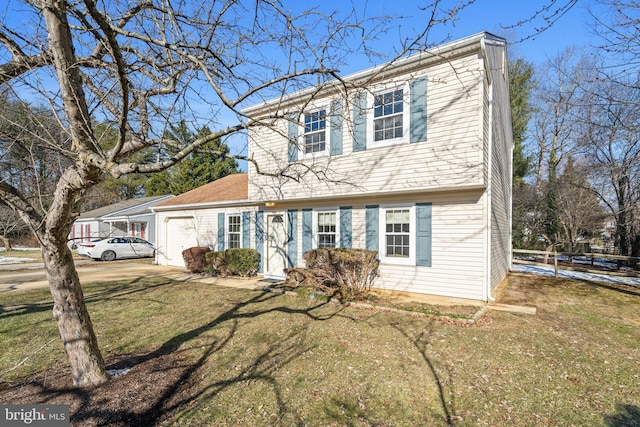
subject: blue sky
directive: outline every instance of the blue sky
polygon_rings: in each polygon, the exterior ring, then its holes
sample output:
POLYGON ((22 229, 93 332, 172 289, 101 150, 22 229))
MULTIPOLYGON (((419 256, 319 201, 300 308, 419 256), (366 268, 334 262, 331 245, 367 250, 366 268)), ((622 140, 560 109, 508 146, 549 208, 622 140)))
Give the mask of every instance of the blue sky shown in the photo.
MULTIPOLYGON (((575 46, 580 47, 595 42, 590 28, 592 19, 587 12, 587 6, 596 7, 594 0, 580 0, 549 29, 521 43, 512 42, 536 33, 535 28, 545 25, 541 18, 512 29, 504 28, 513 25, 534 15, 536 11, 553 0, 476 0, 472 5, 458 14, 454 23, 438 26, 430 35, 428 42, 436 43, 447 38, 454 40, 484 31, 508 38, 510 54, 512 58, 521 56, 536 66, 541 66, 546 60, 554 57, 567 48, 575 46)), ((335 11, 346 13, 350 10, 352 2, 358 13, 358 17, 391 16, 396 17, 388 23, 393 28, 378 39, 370 41, 370 46, 380 53, 392 53, 394 48, 398 48, 398 37, 402 34, 408 35, 423 28, 426 24, 427 12, 420 10, 420 6, 430 4, 435 0, 365 0, 312 2, 297 0, 282 0, 285 8, 289 8, 299 12, 318 4, 318 10, 327 13, 335 11)), ((354 55, 340 70, 340 74, 344 75, 370 67, 375 63, 368 62, 366 58, 354 55)), ((17 24, 12 13, 24 8, 19 0, 9 0, 5 7, 0 9, 0 16, 7 18, 9 23, 17 24)), ((441 0, 441 8, 447 8, 470 0, 441 0)), ((243 145, 243 140, 238 141, 234 138, 229 143, 243 145)), ((385 57, 378 57, 375 64, 384 62, 385 57)), ((555 0, 563 4, 571 0, 555 0)), ((599 16, 605 12, 600 9, 599 16)))
MULTIPOLYGON (((459 13, 453 25, 449 24, 439 27, 429 40, 435 42, 447 35, 456 40, 483 31, 487 31, 506 38, 510 43, 536 33, 535 29, 544 25, 542 18, 513 29, 507 29, 503 27, 511 26, 534 15, 548 0, 477 0, 474 4, 459 13)), ((551 28, 521 43, 510 44, 510 53, 514 58, 521 56, 536 65, 540 65, 567 48, 575 46, 579 47, 594 43, 591 27, 592 20, 587 11, 587 6, 604 13, 601 6, 589 0, 578 0, 551 28)), ((412 0, 371 0, 367 2, 368 15, 383 15, 406 16, 398 21, 403 32, 410 32, 412 28, 424 27, 425 17, 424 12, 420 15, 419 5, 432 2, 428 0, 424 2, 412 0)), ((446 7, 457 4, 458 0, 447 0, 441 3, 446 7)), ((563 3, 569 0, 557 0, 563 3)), ((366 3, 356 1, 356 4, 366 3)))

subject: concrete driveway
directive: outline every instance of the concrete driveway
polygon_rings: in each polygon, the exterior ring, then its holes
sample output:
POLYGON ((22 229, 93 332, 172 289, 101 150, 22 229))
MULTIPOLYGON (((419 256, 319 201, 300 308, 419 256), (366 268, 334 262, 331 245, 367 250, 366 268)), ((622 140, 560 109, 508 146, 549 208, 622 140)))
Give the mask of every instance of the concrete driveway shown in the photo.
MULTIPOLYGON (((150 264, 123 260, 119 261, 107 262, 88 260, 75 260, 76 266, 81 283, 112 281, 142 278, 153 276, 160 276, 179 281, 194 281, 226 286, 249 289, 258 289, 268 285, 260 282, 261 278, 245 279, 240 278, 236 279, 211 277, 187 272, 184 268, 159 266, 150 264)), ((49 288, 42 262, 41 263, 0 265, 0 292, 41 288, 49 288)))

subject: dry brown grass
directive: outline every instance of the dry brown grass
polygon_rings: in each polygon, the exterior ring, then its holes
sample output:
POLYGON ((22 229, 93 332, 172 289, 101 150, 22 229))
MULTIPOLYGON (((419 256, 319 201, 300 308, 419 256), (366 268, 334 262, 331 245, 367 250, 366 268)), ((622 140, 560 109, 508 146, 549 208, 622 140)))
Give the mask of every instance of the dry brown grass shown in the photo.
POLYGON ((5 383, 0 399, 3 403, 34 401, 70 403, 76 425, 256 425, 403 426, 412 425, 627 426, 639 425, 640 407, 640 294, 637 289, 522 275, 512 275, 500 298, 502 303, 538 306, 537 316, 491 312, 475 326, 335 305, 305 298, 150 278, 141 281, 89 285, 85 291, 104 354, 118 367, 129 366, 132 371, 91 392, 78 393, 62 388, 68 383, 63 352, 57 340, 13 371, 6 371, 56 335, 47 291, 0 294, 0 374, 5 383))

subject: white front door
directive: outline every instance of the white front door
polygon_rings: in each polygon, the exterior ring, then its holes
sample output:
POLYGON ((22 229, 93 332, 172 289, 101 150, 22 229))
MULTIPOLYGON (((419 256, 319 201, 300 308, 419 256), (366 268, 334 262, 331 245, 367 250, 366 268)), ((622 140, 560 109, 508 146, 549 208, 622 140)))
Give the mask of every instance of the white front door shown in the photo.
POLYGON ((281 278, 285 278, 284 270, 286 267, 286 246, 287 238, 284 215, 282 214, 267 215, 267 263, 265 276, 281 278))

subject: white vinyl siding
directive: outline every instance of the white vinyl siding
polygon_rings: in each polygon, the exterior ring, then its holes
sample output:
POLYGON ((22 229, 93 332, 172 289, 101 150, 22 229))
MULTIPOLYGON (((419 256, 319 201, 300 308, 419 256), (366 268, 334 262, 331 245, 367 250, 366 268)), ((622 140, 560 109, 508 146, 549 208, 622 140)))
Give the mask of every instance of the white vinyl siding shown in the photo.
MULTIPOLYGON (((380 267, 380 277, 375 281, 375 286, 385 289, 481 300, 483 296, 485 258, 484 254, 485 236, 483 224, 484 210, 484 203, 479 193, 470 193, 466 195, 456 195, 435 197, 423 201, 432 203, 432 267, 421 267, 381 262, 380 267)), ((364 212, 360 216, 364 222, 364 212)))
MULTIPOLYGON (((343 145, 343 155, 335 157, 327 156, 313 159, 313 170, 323 170, 318 178, 307 173, 301 182, 257 174, 253 164, 249 164, 250 181, 249 192, 250 200, 304 199, 317 197, 346 196, 353 194, 356 187, 359 194, 369 194, 423 190, 479 188, 485 185, 482 150, 484 141, 478 110, 483 98, 479 60, 477 55, 453 59, 451 63, 441 64, 425 70, 424 74, 429 78, 427 90, 427 128, 428 136, 426 141, 381 147, 370 147, 354 154, 350 143, 343 145), (455 75, 451 71, 452 67, 465 71, 455 75)), ((264 129, 249 129, 249 154, 265 173, 277 173, 283 167, 282 160, 287 159, 287 123, 283 122, 277 132, 264 129)), ((343 141, 351 141, 351 128, 346 121, 343 131, 343 141)), ((351 117, 351 102, 348 98, 345 103, 345 117, 351 117)), ((409 74, 396 78, 400 82, 407 82, 414 76, 409 74)), ((367 142, 373 141, 373 137, 368 131, 367 142)), ((304 173, 305 167, 300 166, 300 173, 304 173)), ((288 175, 296 170, 294 165, 288 175)))
MULTIPOLYGON (((380 206, 379 220, 383 218, 383 208, 396 206, 400 207, 413 206, 417 203, 432 203, 432 267, 427 267, 394 263, 382 260, 379 269, 380 277, 375 280, 374 287, 382 289, 438 295, 479 300, 483 298, 485 264, 484 249, 486 245, 486 229, 483 225, 486 205, 482 190, 433 195, 426 199, 415 199, 409 203, 400 196, 388 196, 380 206)), ((352 204, 352 248, 366 248, 365 240, 366 206, 375 204, 373 200, 352 204)), ((321 207, 300 206, 296 239, 302 239, 302 209, 309 208, 321 210, 321 207)), ((296 257, 299 266, 305 266, 300 243, 296 257)), ((379 241, 383 243, 383 237, 379 236, 379 241)))
POLYGON ((487 59, 490 63, 490 71, 493 83, 492 132, 492 152, 490 153, 492 166, 491 175, 491 210, 489 219, 491 230, 490 250, 491 254, 491 270, 490 283, 491 289, 495 288, 510 269, 511 263, 511 218, 512 154, 512 130, 510 118, 511 117, 507 79, 503 57, 503 50, 490 44, 487 47, 487 59))
MULTIPOLYGON (((161 265, 185 266, 182 260, 169 260, 167 254, 176 251, 176 247, 180 248, 180 252, 188 247, 197 246, 207 246, 214 250, 218 250, 218 214, 224 212, 226 218, 238 216, 242 225, 242 216, 239 211, 249 211, 251 219, 249 229, 250 247, 255 249, 255 207, 247 208, 217 208, 210 208, 161 211, 156 212, 157 241, 156 248, 158 249, 156 262, 161 265), (176 218, 184 218, 189 220, 188 228, 182 231, 168 230, 168 222, 176 218)), ((243 228, 241 224, 240 247, 242 247, 243 228)))

